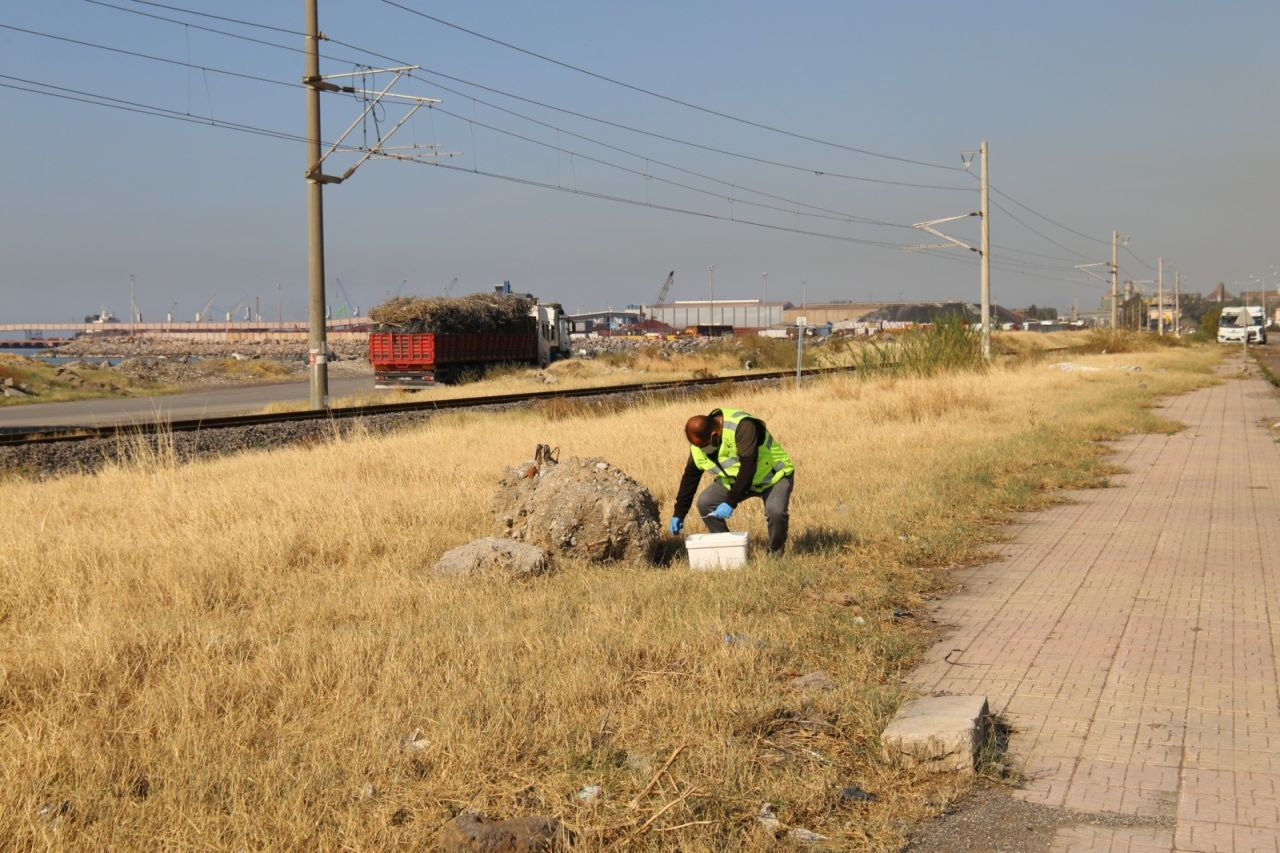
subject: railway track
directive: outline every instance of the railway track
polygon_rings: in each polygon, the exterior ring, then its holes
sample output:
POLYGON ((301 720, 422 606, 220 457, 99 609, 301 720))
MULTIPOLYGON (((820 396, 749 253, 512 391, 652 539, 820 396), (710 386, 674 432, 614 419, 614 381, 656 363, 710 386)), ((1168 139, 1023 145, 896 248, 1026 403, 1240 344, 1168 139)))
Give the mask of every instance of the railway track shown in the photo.
MULTIPOLYGON (((654 382, 448 399, 279 413, 123 424, 99 427, 61 427, 0 433, 0 447, 20 447, 174 433, 186 433, 320 421, 333 421, 438 411, 516 405, 548 400, 599 397, 627 394, 653 393, 720 384, 734 384, 783 380, 794 376, 793 370, 734 376, 654 382)), ((856 368, 814 368, 804 373, 809 376, 848 372, 856 368)))

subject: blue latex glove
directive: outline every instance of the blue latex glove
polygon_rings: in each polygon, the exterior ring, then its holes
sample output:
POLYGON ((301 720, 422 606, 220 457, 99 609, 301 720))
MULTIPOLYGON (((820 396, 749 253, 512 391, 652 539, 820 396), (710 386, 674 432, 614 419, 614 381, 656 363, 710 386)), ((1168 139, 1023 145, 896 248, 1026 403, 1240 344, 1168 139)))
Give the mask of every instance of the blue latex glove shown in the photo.
POLYGON ((669 523, 669 530, 672 535, 678 535, 684 526, 684 519, 677 517, 672 517, 669 523))
POLYGON ((721 502, 709 516, 722 520, 726 520, 730 518, 734 510, 735 509, 726 502, 721 502))

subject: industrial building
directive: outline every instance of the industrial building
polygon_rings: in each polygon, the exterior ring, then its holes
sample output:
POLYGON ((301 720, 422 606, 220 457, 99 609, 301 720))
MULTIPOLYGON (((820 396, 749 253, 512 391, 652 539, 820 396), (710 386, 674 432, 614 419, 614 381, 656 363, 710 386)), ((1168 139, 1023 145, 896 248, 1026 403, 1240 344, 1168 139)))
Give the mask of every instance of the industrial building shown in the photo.
POLYGON ((736 329, 755 329, 766 328, 784 323, 784 312, 792 305, 787 302, 752 299, 729 300, 688 300, 645 306, 642 310, 646 317, 679 329, 698 326, 729 327, 736 329))
POLYGON ((803 317, 808 325, 815 326, 860 320, 867 315, 887 306, 904 304, 900 302, 829 302, 825 303, 811 303, 796 305, 788 303, 782 321, 789 326, 795 324, 799 318, 803 317))

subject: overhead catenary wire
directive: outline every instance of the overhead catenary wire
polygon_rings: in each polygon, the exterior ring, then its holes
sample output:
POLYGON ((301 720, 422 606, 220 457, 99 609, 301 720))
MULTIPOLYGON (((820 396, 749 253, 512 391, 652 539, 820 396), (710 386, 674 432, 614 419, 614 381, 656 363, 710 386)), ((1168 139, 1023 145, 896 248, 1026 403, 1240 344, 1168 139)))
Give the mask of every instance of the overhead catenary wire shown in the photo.
MULTIPOLYGON (((560 128, 530 117, 512 113, 518 117, 616 151, 730 187, 820 212, 814 213, 713 193, 707 190, 637 170, 548 143, 489 124, 465 117, 441 108, 436 108, 443 114, 533 144, 549 148, 596 163, 694 192, 712 195, 734 204, 741 204, 775 210, 795 215, 911 230, 910 225, 885 221, 814 205, 701 173, 560 128)), ((0 28, 151 61, 291 88, 303 88, 303 84, 279 80, 140 52, 0 23, 0 28)), ((503 112, 512 112, 499 107, 503 112)))
POLYGON ((992 186, 991 191, 999 195, 1019 207, 1053 225, 1076 236, 1104 245, 1109 246, 1111 241, 1096 237, 1082 232, 1065 225, 1030 207, 1002 190, 992 186))
POLYGON ((1046 241, 1084 260, 1089 261, 1094 259, 1050 237, 1034 227, 997 202, 992 201, 991 205, 999 210, 1016 222, 1025 228, 1046 241))
POLYGON ((293 88, 301 88, 303 84, 277 80, 271 78, 178 60, 88 41, 0 23, 0 29, 6 30, 96 49, 167 64, 248 80, 293 88))
MULTIPOLYGON (((432 106, 434 111, 452 118, 526 142, 641 177, 694 192, 709 195, 733 204, 743 204, 798 215, 839 221, 854 224, 866 224, 904 229, 909 231, 914 230, 911 225, 867 218, 832 210, 827 213, 808 213, 792 208, 787 208, 720 194, 684 183, 661 177, 639 169, 634 169, 557 145, 539 140, 452 112, 439 106, 432 106)), ((767 196, 771 195, 747 187, 696 173, 689 173, 730 186, 767 196)), ((812 207, 802 202, 773 196, 800 206, 812 207)), ((624 153, 654 162, 660 162, 625 150, 624 153)))
MULTIPOLYGON (((706 219, 877 248, 899 250, 901 245, 893 242, 872 240, 740 218, 734 218, 710 212, 653 203, 618 195, 556 185, 528 178, 386 153, 378 157, 442 168, 454 172, 469 173, 518 184, 633 206, 653 209, 706 219)), ((26 84, 0 83, 3 88, 160 118, 213 127, 292 142, 305 141, 305 137, 298 134, 218 119, 29 79, 0 74, 0 80, 10 80, 26 84)), ((933 257, 954 262, 973 263, 972 259, 961 256, 929 253, 933 257)), ((1067 281, 1024 271, 1020 274, 1045 280, 1067 281)), ((363 150, 355 146, 338 145, 338 150, 357 152, 363 150)), ((1001 264, 1000 268, 1015 271, 1001 264)))
MULTIPOLYGON (((400 65, 417 64, 425 74, 408 74, 413 78, 497 109, 507 109, 479 99, 473 95, 457 92, 424 75, 430 75, 541 108, 628 132, 742 160, 822 177, 910 188, 957 192, 971 192, 969 187, 913 182, 853 174, 820 166, 807 166, 754 155, 696 142, 588 114, 520 95, 453 75, 332 37, 326 37, 326 41, 375 58, 400 65)), ((200 17, 234 21, 240 24, 299 35, 303 33, 240 19, 233 19, 171 5, 138 0, 129 1, 169 9, 200 17)), ((258 39, 219 29, 190 24, 193 28, 219 35, 297 53, 305 54, 305 49, 258 39)), ((185 26, 188 22, 151 13, 127 8, 102 0, 83 0, 88 3, 148 18, 185 26)), ((352 59, 322 53, 321 58, 350 65, 361 64, 352 59)))
MULTIPOLYGON (((204 116, 33 80, 0 74, 0 80, 13 80, 27 85, 23 86, 0 82, 0 87, 15 90, 168 119, 218 127, 289 141, 305 141, 305 137, 297 134, 204 116)), ((871 240, 725 216, 708 212, 651 203, 610 194, 559 186, 526 178, 483 171, 471 167, 455 166, 452 171, 469 172, 532 186, 563 191, 579 195, 706 218, 857 244, 899 250, 900 243, 871 240)), ((377 152, 376 157, 428 165, 445 165, 387 152, 377 152)), ((336 150, 359 152, 364 150, 357 146, 339 145, 336 150)))
MULTIPOLYGON (((523 185, 639 207, 648 208, 706 219, 877 248, 900 250, 901 244, 883 241, 876 241, 721 215, 709 212, 658 204, 609 194, 556 185, 527 178, 384 153, 377 157, 436 167, 466 174, 473 174, 523 185)), ((201 116, 170 109, 0 74, 0 79, 17 80, 31 84, 27 86, 0 83, 1 88, 144 115, 234 131, 292 142, 305 142, 306 138, 297 134, 201 116), (47 91, 29 86, 38 86, 61 91, 47 91)), ((1042 275, 993 262, 995 268, 1019 274, 1029 278, 1072 284, 1094 284, 1089 282, 1042 275)), ((969 265, 976 264, 975 260, 964 256, 927 253, 930 257, 969 265)), ((359 147, 339 145, 336 150, 359 152, 359 147)))
MULTIPOLYGON (((57 39, 68 42, 111 51, 140 58, 193 68, 206 72, 219 74, 294 88, 300 87, 300 83, 292 83, 254 75, 190 63, 114 47, 35 31, 23 30, 22 28, 10 27, 14 30, 57 39)), ((565 131, 585 141, 610 147, 614 150, 618 150, 631 156, 644 157, 666 167, 692 174, 706 180, 715 181, 742 191, 754 193, 806 207, 812 210, 817 210, 834 214, 830 218, 847 222, 855 218, 853 215, 827 208, 823 208, 793 199, 777 196, 691 170, 686 170, 674 164, 658 161, 654 158, 604 143, 591 137, 581 134, 576 134, 571 131, 565 131)), ((133 110, 165 118, 181 118, 185 116, 196 123, 244 131, 286 140, 297 141, 301 139, 298 135, 264 128, 256 128, 252 126, 230 121, 219 120, 204 116, 191 116, 180 111, 137 103, 133 110)), ((131 10, 98 0, 86 0, 91 3, 120 11, 152 17, 181 26, 207 30, 216 34, 246 41, 277 49, 282 49, 294 52, 304 52, 290 46, 253 38, 239 33, 232 33, 211 28, 206 28, 184 21, 180 21, 135 10, 131 10)), ((299 35, 299 31, 262 24, 256 22, 199 12, 170 4, 151 2, 144 0, 131 0, 142 5, 173 10, 188 14, 199 15, 218 20, 228 21, 241 25, 258 27, 279 32, 299 35)), ((831 235, 799 228, 789 228, 782 225, 781 230, 833 239, 845 239, 849 242, 861 243, 869 245, 878 245, 885 247, 899 248, 898 244, 885 243, 878 241, 869 241, 856 238, 845 238, 840 235, 831 235)), ((1011 266, 1006 267, 1002 262, 996 267, 1010 271, 1016 271, 1020 274, 1031 276, 1030 270, 1031 266, 1054 272, 1055 268, 1047 264, 1036 264, 1032 262, 1010 259, 1011 266)), ((103 100, 113 100, 118 108, 135 103, 86 93, 86 98, 79 98, 71 97, 67 100, 80 100, 85 103, 90 103, 101 106, 109 106, 103 100)), ((764 227, 775 227, 768 223, 756 223, 746 220, 718 216, 699 211, 691 211, 675 208, 670 208, 676 211, 740 222, 742 224, 762 225, 764 227)), ((960 191, 970 191, 962 187, 952 187, 937 185, 909 184, 872 178, 865 178, 866 180, 891 184, 903 184, 927 188, 960 191)), ((480 101, 487 106, 510 114, 523 119, 549 127, 555 126, 515 112, 495 104, 480 101)), ((503 91, 482 86, 460 78, 453 78, 448 75, 440 75, 436 72, 427 71, 430 73, 456 80, 464 85, 473 86, 495 92, 506 97, 519 98, 519 97, 503 91)), ((1009 247, 997 247, 1004 251, 1016 252, 1036 257, 1042 257, 1049 260, 1068 260, 1051 256, 1009 247)), ((341 44, 354 50, 374 56, 381 56, 392 61, 398 61, 389 57, 352 45, 334 40, 334 43, 341 44)), ((608 194, 594 194, 598 197, 621 201, 630 204, 636 204, 636 199, 610 198, 608 194)), ((727 198, 718 194, 707 192, 698 188, 693 188, 672 181, 677 186, 712 195, 717 198, 727 198)), ((869 224, 879 224, 894 227, 908 227, 898 223, 892 223, 879 220, 870 220, 869 224)), ((780 164, 788 168, 797 168, 820 175, 825 173, 821 170, 811 170, 806 167, 796 167, 791 164, 780 164)), ((754 204, 747 200, 730 196, 726 200, 736 204, 754 204)), ((797 211, 753 203, 758 206, 768 209, 780 210, 794 215, 797 211)), ((1049 240, 1064 250, 1082 257, 1087 257, 1055 241, 1049 240)), ((561 109, 565 113, 581 116, 590 120, 598 120, 593 117, 583 114, 561 109)), ((27 89, 21 89, 36 94, 51 95, 58 96, 50 92, 45 92, 27 89)), ((504 179, 525 180, 514 176, 505 176, 493 174, 492 177, 500 177, 504 179)), ((738 156, 733 152, 727 152, 721 149, 710 148, 718 153, 724 153, 730 156, 738 156)), ((943 255, 950 260, 968 261, 972 259, 943 255)), ((497 132, 511 134, 501 128, 491 126, 487 128, 497 132)), ((1024 205, 1001 191, 1001 195, 1010 199, 1020 206, 1024 205)), ((1029 229, 1046 240, 1046 235, 1034 229, 1029 229)), ((643 134, 643 129, 622 127, 643 134)), ((529 103, 555 109, 560 109, 547 105, 542 105, 535 101, 529 103)), ((51 85, 30 81, 34 85, 49 87, 51 85)), ((674 141, 698 146, 698 143, 690 143, 685 140, 678 140, 674 141)), ((1055 225, 1060 224, 1032 210, 1055 225)), ((1010 214, 1011 217, 1025 226, 1025 222, 1010 214)), ((1066 279, 1054 279, 1074 283, 1085 283, 1066 279)), ((464 97, 475 98, 464 93, 453 92, 464 97)), ((587 157, 576 152, 571 152, 565 151, 576 156, 587 157)), ((424 80, 424 82, 439 86, 439 84, 429 80, 424 80)), ((344 147, 348 150, 361 150, 353 147, 344 147)), ((863 176, 849 176, 855 179, 863 179, 863 176)), ((541 145, 547 145, 536 140, 529 140, 541 145)), ((1000 207, 1006 214, 1010 213, 1007 209, 1000 207)), ((428 165, 444 165, 435 163, 424 163, 428 165)), ((22 87, 6 86, 12 89, 22 87)), ((580 194, 593 194, 588 191, 580 194)), ((536 186, 540 182, 531 182, 536 186)), ((654 207, 664 208, 660 204, 654 207)), ((1044 276, 1034 276, 1041 278, 1048 278, 1044 276)), ((605 164, 616 167, 616 164, 605 164)), ((657 177, 645 174, 646 177, 657 177)), ((600 120, 607 124, 607 120, 600 120)), ((864 216, 860 219, 869 219, 864 216)), ((1134 255, 1135 259, 1142 261, 1134 255)))
POLYGON ((668 95, 617 79, 514 44, 459 25, 393 0, 380 0, 386 4, 422 18, 543 61, 633 91, 694 110, 760 129, 805 141, 868 156, 947 171, 963 172, 964 168, 878 152, 815 137, 748 119, 668 95))
POLYGON ((1126 253, 1130 255, 1134 260, 1147 269, 1153 272, 1157 272, 1157 267, 1146 261, 1135 253, 1133 251, 1126 242, 1122 247, 1126 253))

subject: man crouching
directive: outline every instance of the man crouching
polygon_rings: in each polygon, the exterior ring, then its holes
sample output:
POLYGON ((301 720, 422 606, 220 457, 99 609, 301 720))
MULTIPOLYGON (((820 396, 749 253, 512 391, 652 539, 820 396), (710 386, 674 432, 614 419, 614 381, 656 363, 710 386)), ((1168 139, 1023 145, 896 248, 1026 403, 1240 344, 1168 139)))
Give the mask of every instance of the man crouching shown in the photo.
POLYGON ((741 502, 752 497, 762 498, 768 527, 768 547, 771 554, 780 555, 784 551, 788 532, 789 504, 794 478, 794 466, 788 454, 769 432, 763 421, 741 410, 716 408, 707 415, 694 415, 685 424, 685 435, 690 444, 690 455, 681 479, 669 528, 673 536, 681 531, 703 472, 712 471, 716 480, 703 490, 697 501, 698 512, 710 533, 728 532, 727 521, 741 502))

